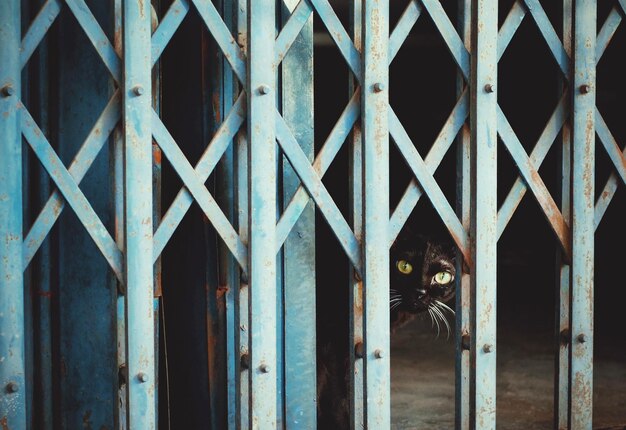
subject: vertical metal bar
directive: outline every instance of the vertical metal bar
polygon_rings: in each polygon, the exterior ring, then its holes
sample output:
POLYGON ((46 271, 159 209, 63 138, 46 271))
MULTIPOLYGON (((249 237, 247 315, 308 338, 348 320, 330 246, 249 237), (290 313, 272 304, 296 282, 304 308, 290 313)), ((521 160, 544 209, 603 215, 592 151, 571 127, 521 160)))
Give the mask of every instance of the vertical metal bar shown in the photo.
POLYGON ((276 239, 276 154, 274 125, 275 101, 273 84, 276 77, 276 67, 274 63, 275 0, 247 0, 249 39, 247 55, 248 81, 246 86, 248 105, 249 173, 249 270, 250 300, 249 304, 250 364, 250 390, 251 428, 256 429, 276 428, 276 374, 276 239))
MULTIPOLYGON (((285 242, 283 248, 284 311, 285 373, 285 429, 316 429, 316 366, 312 365, 316 359, 316 349, 315 244, 315 215, 313 202, 309 202, 285 242)), ((289 125, 304 152, 312 162, 314 155, 313 73, 313 17, 311 16, 282 62, 282 113, 285 120, 289 125)), ((283 209, 291 199, 300 184, 298 177, 285 157, 282 157, 282 193, 283 209)), ((299 2, 295 0, 285 0, 282 16, 285 23, 299 2)))
POLYGON ((596 24, 597 5, 595 0, 574 0, 574 43, 573 50, 574 66, 572 84, 573 119, 572 198, 572 250, 571 301, 572 341, 570 356, 570 429, 588 429, 592 427, 593 364, 593 306, 594 286, 593 282, 594 254, 594 207, 595 191, 594 174, 595 152, 595 106, 596 72, 595 66, 596 24))
MULTIPOLYGON (((240 272, 239 285, 236 295, 234 314, 234 330, 236 334, 236 352, 234 365, 236 370, 235 377, 236 401, 234 408, 237 429, 246 429, 250 427, 250 411, 249 396, 250 392, 249 345, 249 317, 248 313, 249 303, 249 279, 248 274, 240 272)), ((248 156, 249 148, 246 131, 240 130, 237 135, 235 160, 238 224, 240 237, 243 243, 249 244, 248 222, 249 218, 248 165, 248 156)), ((244 52, 248 52, 247 0, 236 0, 236 19, 237 41, 244 52)), ((245 89, 246 83, 236 83, 239 90, 245 89)))
POLYGON ((24 291, 22 260, 22 148, 19 115, 19 102, 21 91, 20 66, 19 57, 21 37, 20 24, 20 0, 8 0, 0 3, 0 155, 0 236, 0 427, 26 429, 26 399, 24 341, 24 291))
POLYGON ((156 382, 154 338, 153 287, 153 270, 152 257, 153 253, 152 188, 152 141, 150 122, 152 101, 150 96, 151 84, 151 18, 150 3, 139 0, 127 0, 123 2, 124 97, 125 187, 126 204, 125 208, 126 309, 127 332, 126 337, 128 373, 127 393, 128 403, 128 426, 132 429, 156 429, 156 382))
MULTIPOLYGON (((558 275, 556 289, 556 327, 555 340, 556 344, 554 402, 554 419, 555 427, 559 429, 569 429, 569 413, 568 409, 569 379, 570 329, 570 279, 571 267, 564 259, 561 247, 557 247, 557 265, 558 275)), ((560 177, 561 199, 561 210, 564 218, 571 227, 571 140, 572 136, 571 121, 567 120, 564 124, 562 130, 562 142, 559 164, 561 171, 560 177)), ((572 58, 572 21, 573 17, 572 0, 563 0, 563 40, 564 48, 569 57, 572 58)), ((562 91, 569 91, 566 82, 562 80, 562 91)))
POLYGON ((389 136, 387 116, 388 106, 388 51, 389 29, 389 0, 365 0, 362 11, 363 47, 363 84, 362 99, 364 206, 364 238, 363 242, 364 272, 364 373, 366 406, 365 415, 366 428, 375 429, 390 428, 390 353, 389 330, 389 251, 388 247, 389 203, 389 136))
MULTIPOLYGON (((456 306, 455 373, 455 429, 460 430, 470 430, 470 355, 469 344, 471 329, 470 313, 471 309, 471 275, 466 272, 462 254, 458 252, 456 272, 463 275, 457 278, 455 301, 456 306)), ((457 212, 466 231, 471 229, 471 138, 470 127, 467 122, 462 128, 457 139, 457 187, 456 191, 457 205, 457 212)), ((457 28, 467 50, 471 53, 471 0, 458 0, 457 28)), ((457 98, 461 95, 467 86, 463 73, 459 71, 457 75, 457 98)))
POLYGON ((472 140, 471 169, 472 173, 471 220, 472 254, 475 264, 471 271, 471 283, 473 287, 473 330, 471 338, 472 382, 474 411, 473 426, 477 429, 495 429, 496 425, 496 256, 497 246, 497 118, 496 114, 497 100, 497 44, 498 26, 497 1, 472 0, 472 29, 471 112, 472 140))
MULTIPOLYGON (((351 266, 349 272, 349 286, 350 320, 349 339, 350 369, 349 378, 350 408, 350 428, 355 429, 362 429, 365 424, 364 408, 365 404, 364 395, 363 361, 362 353, 357 356, 357 351, 362 351, 363 343, 363 283, 362 278, 358 276, 355 268, 351 266)), ((363 158, 361 122, 356 122, 353 128, 351 146, 349 156, 350 173, 349 177, 351 217, 352 226, 356 239, 362 244, 363 235, 363 158)), ((362 53, 362 0, 351 0, 350 5, 351 30, 355 48, 362 53)), ((350 96, 356 91, 358 79, 350 73, 350 96)))

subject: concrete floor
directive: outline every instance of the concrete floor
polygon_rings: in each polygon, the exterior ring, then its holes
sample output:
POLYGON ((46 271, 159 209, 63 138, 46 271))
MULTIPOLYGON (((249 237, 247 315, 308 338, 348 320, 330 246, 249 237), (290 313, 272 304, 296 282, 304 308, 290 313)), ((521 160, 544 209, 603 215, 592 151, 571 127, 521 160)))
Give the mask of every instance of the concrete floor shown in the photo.
MULTIPOLYGON (((432 330, 430 321, 422 317, 399 330, 392 338, 391 374, 392 378, 392 430, 429 429, 454 430, 454 338, 446 339, 445 332, 436 340, 436 328, 432 330)), ((544 328, 514 327, 508 328, 499 328, 498 337, 497 402, 497 429, 518 430, 552 429, 553 399, 553 370, 552 332, 544 328)), ((596 343, 594 381, 594 429, 626 429, 626 348, 622 342, 614 342, 617 346, 596 343)))

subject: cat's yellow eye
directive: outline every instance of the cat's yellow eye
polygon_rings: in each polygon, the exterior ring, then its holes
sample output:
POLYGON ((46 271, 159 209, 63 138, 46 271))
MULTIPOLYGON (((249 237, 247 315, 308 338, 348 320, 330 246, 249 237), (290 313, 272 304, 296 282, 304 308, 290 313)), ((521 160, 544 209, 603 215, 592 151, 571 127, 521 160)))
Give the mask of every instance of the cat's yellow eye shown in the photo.
POLYGON ((452 274, 446 271, 442 271, 437 273, 434 277, 435 282, 442 285, 445 285, 449 283, 453 280, 453 278, 452 274))
POLYGON ((413 268, 411 264, 405 260, 399 260, 396 265, 397 265, 398 270, 402 273, 406 275, 410 274, 412 272, 413 268))

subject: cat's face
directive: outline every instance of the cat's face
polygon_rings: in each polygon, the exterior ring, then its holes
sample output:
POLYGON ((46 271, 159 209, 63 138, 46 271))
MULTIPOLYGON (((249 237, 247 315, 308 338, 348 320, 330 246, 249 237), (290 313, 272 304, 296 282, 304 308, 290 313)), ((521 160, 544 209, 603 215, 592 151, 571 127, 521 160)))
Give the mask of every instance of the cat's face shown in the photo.
POLYGON ((455 293, 455 251, 453 246, 448 243, 428 239, 418 235, 411 234, 402 237, 392 246, 390 258, 390 304, 391 310, 403 311, 413 313, 427 312, 436 313, 450 310, 445 303, 453 298, 455 293))

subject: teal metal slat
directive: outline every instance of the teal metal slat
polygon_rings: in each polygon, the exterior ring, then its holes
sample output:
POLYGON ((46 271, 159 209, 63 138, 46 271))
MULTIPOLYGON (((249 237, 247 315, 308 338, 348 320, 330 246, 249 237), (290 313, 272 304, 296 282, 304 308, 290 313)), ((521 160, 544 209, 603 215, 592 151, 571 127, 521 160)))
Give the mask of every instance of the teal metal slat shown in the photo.
POLYGON ((473 291, 472 310, 473 324, 471 338, 472 373, 471 377, 473 414, 471 425, 478 429, 496 429, 496 308, 497 214, 497 78, 498 2, 484 2, 475 0, 472 4, 472 29, 471 105, 472 149, 471 161, 472 177, 472 194, 471 235, 474 266, 470 268, 473 291))
POLYGON ((0 236, 0 334, 0 424, 7 428, 27 429, 26 406, 24 324, 24 281, 21 260, 22 234, 22 149, 20 127, 20 109, 21 85, 19 53, 21 37, 20 0, 11 0, 0 3, 0 155, 0 236))
POLYGON ((152 111, 151 16, 150 3, 139 0, 128 0, 123 3, 123 32, 124 60, 123 105, 125 160, 124 172, 125 194, 125 243, 126 319, 127 329, 126 338, 128 379, 127 383, 128 425, 131 429, 156 429, 156 384, 153 265, 153 230, 152 151, 151 117, 152 111))

